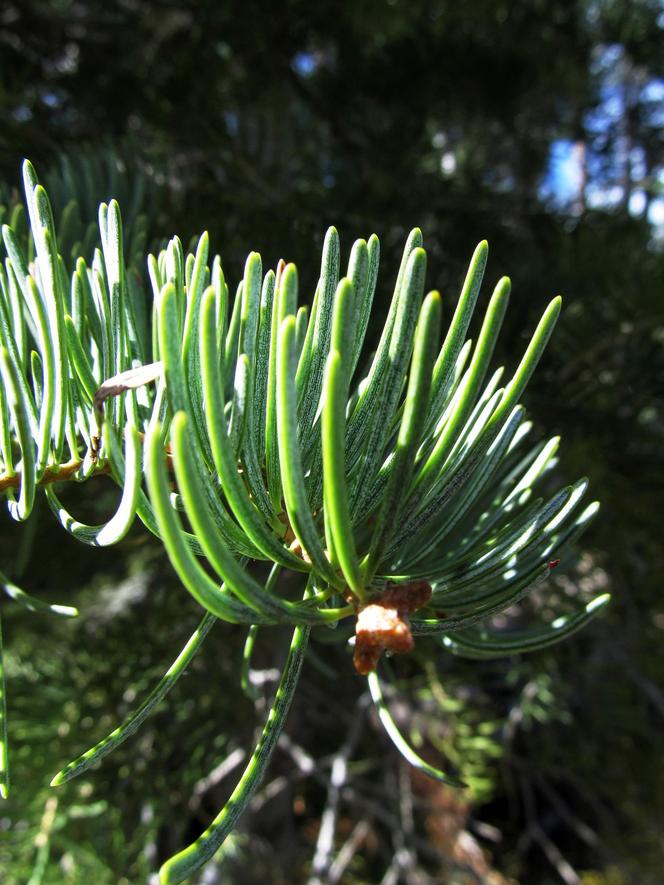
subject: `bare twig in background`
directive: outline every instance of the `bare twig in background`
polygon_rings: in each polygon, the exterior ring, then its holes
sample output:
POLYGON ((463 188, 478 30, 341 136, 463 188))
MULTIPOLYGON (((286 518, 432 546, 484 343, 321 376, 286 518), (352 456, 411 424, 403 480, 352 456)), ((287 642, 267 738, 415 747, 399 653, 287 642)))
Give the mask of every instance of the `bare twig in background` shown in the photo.
POLYGON ((217 766, 205 777, 197 781, 193 788, 192 794, 189 804, 190 809, 195 810, 200 806, 202 799, 206 792, 218 784, 246 758, 246 751, 241 748, 236 748, 217 766))
POLYGON ((251 811, 255 813, 259 811, 269 802, 277 796, 280 792, 288 787, 292 779, 285 776, 278 776, 267 784, 263 789, 256 793, 252 800, 250 805, 251 811))
POLYGON ((391 836, 395 851, 394 856, 388 868, 381 881, 381 885, 396 885, 400 877, 400 873, 404 875, 407 883, 414 885, 420 885, 422 879, 417 873, 418 864, 416 855, 411 846, 411 839, 414 833, 412 787, 408 774, 404 768, 404 761, 400 759, 395 778, 394 773, 390 772, 388 783, 393 802, 398 810, 399 818, 399 826, 392 830, 391 836))
POLYGON ((539 844, 549 861, 555 868, 563 881, 568 885, 580 885, 581 879, 576 871, 564 857, 553 841, 537 826, 534 833, 534 839, 539 844))
POLYGON ((317 766, 317 762, 304 748, 297 744, 289 737, 283 733, 279 737, 278 745, 281 749, 286 751, 302 774, 306 776, 311 775, 317 766))
POLYGON ((572 812, 562 798, 547 780, 542 777, 537 777, 537 786, 550 802, 553 807, 560 818, 572 828, 576 835, 590 846, 597 850, 601 845, 598 835, 588 825, 572 812))
POLYGON ((341 879, 348 865, 364 840, 370 831, 370 826, 369 822, 366 818, 362 818, 356 825, 329 868, 327 875, 327 885, 336 885, 341 879))
POLYGON ((519 778, 519 785, 527 820, 527 827, 521 835, 518 842, 517 849, 522 854, 530 844, 535 843, 539 846, 560 877, 566 885, 580 885, 582 879, 565 858, 559 849, 542 828, 538 820, 534 792, 532 783, 522 774, 519 778))
POLYGON ((312 872, 307 885, 322 885, 330 866, 339 804, 342 789, 346 782, 348 773, 348 762, 355 749, 360 736, 365 712, 369 702, 369 693, 363 693, 356 704, 356 715, 352 718, 346 740, 333 760, 328 789, 326 805, 321 818, 321 823, 312 865, 312 872))

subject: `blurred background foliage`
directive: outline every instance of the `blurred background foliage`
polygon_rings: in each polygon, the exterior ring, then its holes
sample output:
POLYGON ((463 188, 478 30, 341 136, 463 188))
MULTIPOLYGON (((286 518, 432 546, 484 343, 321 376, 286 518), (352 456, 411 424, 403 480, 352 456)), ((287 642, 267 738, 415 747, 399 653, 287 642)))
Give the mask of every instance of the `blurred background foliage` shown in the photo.
MULTIPOLYGON (((312 296, 324 229, 335 223, 345 245, 376 230, 384 255, 375 328, 380 328, 403 239, 413 224, 423 228, 431 283, 441 288, 450 315, 472 247, 485 236, 492 245, 487 284, 510 272, 514 291, 499 359, 507 361, 551 294, 565 295, 564 315, 526 403, 543 432, 563 435, 561 473, 570 479, 587 473, 603 506, 599 520, 537 598, 513 614, 545 618, 577 596, 608 589, 615 599, 604 618, 556 649, 498 662, 466 662, 425 647, 393 666, 394 713, 425 754, 454 761, 472 788, 463 795, 407 771, 374 727, 364 688, 342 647, 315 644, 271 774, 237 833, 200 882, 497 883, 659 883, 663 867, 664 787, 661 762, 664 709, 664 552, 660 538, 664 485, 664 11, 661 0, 478 0, 472 4, 389 0, 344 4, 258 1, 249 5, 201 0, 7 0, 0 9, 0 199, 9 214, 18 201, 19 161, 27 155, 36 165, 62 218, 71 197, 68 251, 89 248, 99 200, 119 197, 138 274, 143 246, 178 232, 185 240, 207 228, 232 280, 238 278, 246 252, 257 248, 272 267, 280 256, 298 263, 305 298, 312 296), (334 763, 348 763, 344 782, 336 793, 329 780, 334 763), (331 808, 336 824, 331 844, 322 826, 331 808)), ((4 605, 14 789, 0 810, 0 868, 10 884, 147 882, 159 862, 199 832, 229 793, 283 655, 285 635, 259 634, 260 697, 250 703, 237 684, 243 637, 226 625, 217 625, 189 673, 140 734, 82 781, 54 791, 46 785, 58 768, 113 727, 165 670, 196 624, 196 607, 177 584, 159 546, 136 530, 115 551, 92 551, 67 538, 44 512, 24 527, 1 518, 0 567, 29 592, 81 608, 78 621, 59 622, 4 605)), ((111 510, 113 489, 97 479, 94 488, 69 491, 76 511, 111 510)))

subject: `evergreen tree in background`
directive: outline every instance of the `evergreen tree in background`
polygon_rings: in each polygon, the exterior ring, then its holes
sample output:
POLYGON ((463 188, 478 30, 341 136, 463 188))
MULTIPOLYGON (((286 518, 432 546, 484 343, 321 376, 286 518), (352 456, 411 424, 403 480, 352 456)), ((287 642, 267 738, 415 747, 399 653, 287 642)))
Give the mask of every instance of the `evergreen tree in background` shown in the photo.
MULTIPOLYGON (((552 291, 567 297, 555 344, 531 386, 529 405, 539 423, 565 436, 564 474, 589 472, 604 513, 584 539, 574 580, 583 590, 613 592, 614 603, 604 620, 554 652, 489 664, 448 663, 438 682, 410 680, 422 689, 418 726, 427 740, 476 761, 478 788, 470 810, 455 805, 456 822, 492 851, 495 868, 524 882, 578 881, 584 870, 601 870, 591 882, 654 881, 664 861, 658 839, 664 825, 658 743, 664 712, 661 591, 664 562, 658 525, 664 498, 663 130, 664 38, 661 4, 655 0, 577 0, 559 5, 538 2, 309 4, 252 4, 250 20, 235 4, 156 2, 108 4, 91 0, 9 0, 0 13, 0 176, 7 184, 2 202, 11 206, 23 156, 62 177, 62 156, 120 157, 119 175, 89 197, 89 222, 97 202, 110 198, 133 161, 145 183, 150 222, 145 234, 155 242, 179 230, 192 237, 205 228, 237 279, 248 242, 261 249, 267 265, 293 259, 313 291, 318 248, 326 224, 342 221, 345 241, 375 228, 393 261, 409 227, 418 224, 427 236, 431 277, 441 286, 447 320, 467 262, 468 245, 485 237, 492 243, 492 266, 512 270, 513 298, 503 342, 517 342, 552 291)), ((44 625, 7 607, 5 638, 26 764, 17 759, 16 777, 35 777, 34 747, 52 740, 55 753, 43 762, 44 779, 57 759, 79 751, 72 721, 100 717, 109 726, 126 712, 127 675, 113 676, 141 642, 133 615, 152 618, 155 607, 140 594, 159 592, 164 601, 159 628, 173 640, 141 652, 147 687, 190 633, 195 615, 181 630, 181 599, 149 544, 126 540, 126 569, 118 557, 101 560, 68 547, 45 523, 37 526, 21 582, 34 589, 62 587, 75 580, 74 604, 99 606, 94 626, 44 625), (131 574, 145 574, 143 589, 126 597, 118 628, 105 615, 114 605, 103 570, 123 587, 131 574), (61 686, 71 677, 81 706, 68 709, 61 686)), ((103 881, 140 881, 164 857, 195 831, 224 794, 224 782, 200 787, 200 804, 179 821, 183 798, 229 751, 226 734, 211 737, 219 710, 215 692, 195 710, 182 689, 177 716, 182 742, 156 725, 140 746, 140 763, 126 761, 84 785, 106 815, 107 833, 74 802, 60 800, 52 856, 43 853, 44 881, 66 882, 67 854, 74 852, 80 874, 103 881), (169 771, 177 771, 182 795, 173 795, 169 771)), ((312 859, 327 783, 294 782, 277 802, 294 829, 276 827, 265 808, 247 826, 257 836, 256 881, 278 835, 302 870, 312 859)), ((31 837, 48 826, 48 793, 40 780, 27 804, 9 807, 14 820, 25 820, 31 837)), ((375 823, 379 847, 357 871, 358 882, 381 876, 394 825, 375 823)), ((207 685, 206 667, 222 667, 231 629, 210 646, 196 678, 207 685)), ((32 873, 38 850, 28 838, 1 851, 32 873)), ((321 749, 304 729, 297 732, 309 753, 335 752, 351 726, 346 721, 321 749)), ((424 812, 416 812, 414 826, 445 854, 455 855, 424 812)), ((18 534, 3 518, 0 568, 14 563, 18 534)), ((314 701, 317 677, 309 677, 312 717, 334 732, 334 719, 314 701)), ((375 341, 389 305, 376 304, 375 341)), ((364 818, 358 810, 347 821, 349 836, 364 818)), ((246 735, 251 731, 251 705, 237 695, 246 712, 246 735)), ((434 808, 441 797, 415 791, 434 808)), ((561 578, 557 590, 562 601, 570 588, 561 578)), ((292 772, 283 758, 276 774, 292 772)))

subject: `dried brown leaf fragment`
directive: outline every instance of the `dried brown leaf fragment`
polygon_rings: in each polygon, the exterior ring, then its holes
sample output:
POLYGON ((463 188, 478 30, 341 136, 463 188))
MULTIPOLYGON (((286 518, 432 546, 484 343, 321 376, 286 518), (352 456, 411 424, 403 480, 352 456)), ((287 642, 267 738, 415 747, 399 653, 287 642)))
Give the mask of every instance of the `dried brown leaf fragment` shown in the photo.
POLYGON ((403 654, 412 650, 414 643, 407 616, 427 604, 431 596, 431 587, 427 582, 421 581, 402 585, 389 584, 377 599, 358 609, 356 628, 356 639, 353 660, 355 668, 360 675, 367 675, 375 669, 384 650, 398 654, 403 654))

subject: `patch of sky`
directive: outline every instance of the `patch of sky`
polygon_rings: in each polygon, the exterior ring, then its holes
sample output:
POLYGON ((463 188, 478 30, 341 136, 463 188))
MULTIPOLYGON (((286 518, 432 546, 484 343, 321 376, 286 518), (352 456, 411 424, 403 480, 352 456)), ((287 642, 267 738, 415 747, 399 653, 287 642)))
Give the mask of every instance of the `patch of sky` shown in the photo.
POLYGON ((60 103, 60 97, 56 93, 51 91, 46 92, 42 93, 41 98, 42 102, 48 107, 53 108, 58 107, 60 103))
POLYGON ((644 86, 641 95, 642 101, 646 107, 647 111, 649 124, 654 127, 660 127, 664 126, 664 79, 657 78, 650 81, 644 86))
POLYGON ((300 51, 293 58, 291 64, 295 72, 301 76, 308 77, 312 75, 318 66, 316 58, 311 52, 305 51, 300 51))
POLYGON ((578 145, 573 141, 566 139, 559 139, 552 143, 550 149, 548 169, 540 190, 541 197, 552 200, 556 205, 564 206, 578 196, 583 177, 578 145))
POLYGON ((26 105, 20 105, 13 110, 12 115, 17 122, 21 123, 26 122, 32 119, 33 114, 31 109, 26 105))
MULTIPOLYGON (((614 44, 598 47, 593 64, 593 73, 598 80, 597 104, 584 115, 585 143, 566 139, 554 140, 550 147, 547 169, 540 187, 540 196, 560 208, 568 209, 581 195, 580 190, 584 188, 585 205, 592 209, 610 209, 618 207, 625 198, 621 180, 627 144, 621 136, 621 124, 626 113, 625 102, 636 100, 641 108, 645 124, 653 130, 664 125, 664 79, 656 77, 638 86, 637 95, 628 96, 624 80, 624 47, 614 44)), ((646 192, 638 186, 647 174, 647 159, 643 147, 636 145, 629 150, 629 170, 635 189, 629 198, 628 209, 633 216, 641 216, 646 213, 657 234, 664 233, 664 196, 657 195, 649 201, 646 192)), ((664 186, 664 172, 657 170, 658 191, 664 186)))
POLYGON ((239 122, 237 113, 229 111, 225 111, 223 116, 226 125, 226 129, 229 135, 233 136, 237 135, 239 122))

